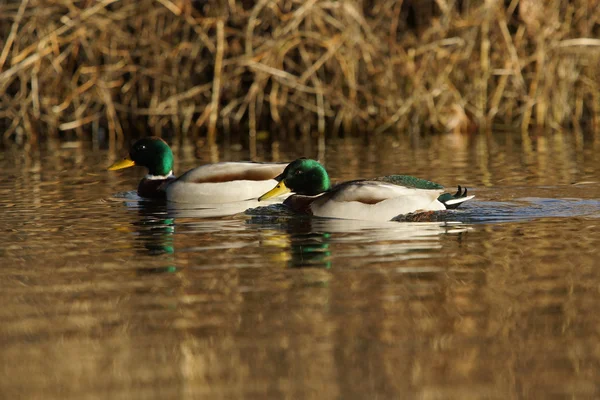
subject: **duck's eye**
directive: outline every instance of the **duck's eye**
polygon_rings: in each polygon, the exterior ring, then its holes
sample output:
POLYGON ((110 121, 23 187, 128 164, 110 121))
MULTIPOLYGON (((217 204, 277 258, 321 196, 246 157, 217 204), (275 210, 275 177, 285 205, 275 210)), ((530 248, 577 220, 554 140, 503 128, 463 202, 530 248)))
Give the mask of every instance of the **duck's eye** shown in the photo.
POLYGON ((296 170, 294 173, 294 175, 300 175, 304 172, 301 170, 296 170))

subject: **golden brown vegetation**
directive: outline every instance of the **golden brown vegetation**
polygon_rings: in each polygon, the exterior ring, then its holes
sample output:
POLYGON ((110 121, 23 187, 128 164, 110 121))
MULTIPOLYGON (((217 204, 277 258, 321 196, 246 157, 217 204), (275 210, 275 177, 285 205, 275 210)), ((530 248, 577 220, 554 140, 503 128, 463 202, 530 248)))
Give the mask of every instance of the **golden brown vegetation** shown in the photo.
POLYGON ((144 132, 160 135, 168 130, 178 135, 207 134, 211 141, 221 132, 249 131, 251 142, 258 131, 378 134, 387 130, 434 131, 467 131, 501 126, 515 128, 600 125, 600 2, 596 0, 506 1, 428 0, 317 1, 277 0, 210 2, 186 0, 7 0, 0 5, 0 125, 5 138, 26 135, 33 139, 62 132, 89 133, 109 132, 111 139, 144 132))

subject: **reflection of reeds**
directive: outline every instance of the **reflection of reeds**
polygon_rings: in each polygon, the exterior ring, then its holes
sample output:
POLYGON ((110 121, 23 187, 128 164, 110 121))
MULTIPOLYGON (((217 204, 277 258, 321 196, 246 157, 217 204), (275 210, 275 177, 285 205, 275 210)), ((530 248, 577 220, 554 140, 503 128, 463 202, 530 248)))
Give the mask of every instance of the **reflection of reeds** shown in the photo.
POLYGON ((91 1, 87 0, 10 0, 0 5, 0 110, 0 125, 6 138, 74 131, 78 135, 107 130, 112 138, 121 138, 125 132, 148 131, 158 134, 171 129, 179 136, 208 131, 211 142, 219 132, 246 129, 254 139, 260 130, 316 132, 381 132, 391 129, 462 131, 499 124, 512 127, 581 125, 591 120, 596 128, 600 123, 600 44, 598 28, 600 8, 596 0, 555 0, 545 3, 528 0, 459 2, 378 0, 369 2, 276 1, 203 3, 190 0, 91 1))

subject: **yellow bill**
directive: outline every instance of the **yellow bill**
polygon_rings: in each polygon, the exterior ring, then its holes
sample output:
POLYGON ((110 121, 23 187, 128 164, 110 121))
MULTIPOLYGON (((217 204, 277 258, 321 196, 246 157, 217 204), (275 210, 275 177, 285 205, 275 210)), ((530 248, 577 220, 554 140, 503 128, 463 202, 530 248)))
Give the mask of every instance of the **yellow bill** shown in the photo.
POLYGON ((109 167, 108 170, 115 171, 113 170, 118 170, 130 167, 135 166, 135 162, 129 158, 125 158, 125 159, 116 162, 109 167))
POLYGON ((282 181, 272 189, 258 198, 259 201, 267 200, 267 199, 285 194, 290 192, 290 189, 286 187, 286 186, 283 181, 282 181))

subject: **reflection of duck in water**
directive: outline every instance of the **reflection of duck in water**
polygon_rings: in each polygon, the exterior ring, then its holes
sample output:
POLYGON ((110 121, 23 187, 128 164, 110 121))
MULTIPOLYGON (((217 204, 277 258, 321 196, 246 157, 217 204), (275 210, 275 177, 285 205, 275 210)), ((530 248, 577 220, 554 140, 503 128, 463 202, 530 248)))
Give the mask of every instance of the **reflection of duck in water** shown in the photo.
POLYGON ((144 166, 150 171, 140 182, 138 188, 138 194, 144 198, 166 199, 173 202, 198 204, 235 202, 256 198, 276 184, 275 177, 282 173, 287 163, 224 162, 204 165, 193 169, 176 178, 173 173, 173 153, 165 141, 157 137, 147 137, 137 141, 130 150, 130 157, 115 163, 108 170, 117 170, 134 166, 144 166))
POLYGON ((456 208, 462 203, 475 196, 467 196, 467 190, 462 191, 460 187, 455 195, 443 193, 443 187, 436 183, 410 176, 400 175, 392 175, 366 180, 357 180, 342 183, 332 187, 326 169, 314 159, 298 159, 288 165, 280 176, 274 178, 280 182, 270 191, 260 197, 259 201, 291 192, 295 194, 285 199, 284 204, 298 212, 323 217, 383 221, 387 221, 399 215, 417 212, 436 211, 456 208))
POLYGON ((266 248, 269 259, 275 263, 284 263, 291 268, 323 268, 327 269, 331 267, 330 234, 325 227, 314 228, 315 219, 293 216, 280 206, 275 206, 270 208, 257 208, 250 211, 250 217, 246 222, 254 229, 258 229, 261 247, 266 248))
POLYGON ((302 216, 291 216, 283 210, 281 205, 264 209, 256 209, 246 213, 251 216, 247 223, 260 230, 261 245, 265 250, 265 257, 275 264, 283 262, 290 268, 317 268, 328 269, 332 267, 347 267, 355 258, 360 264, 360 260, 369 259, 374 262, 379 261, 402 260, 436 254, 442 245, 441 238, 445 235, 454 235, 458 237, 472 229, 467 225, 455 222, 409 222, 399 223, 391 221, 373 221, 326 218, 310 218, 302 216), (352 243, 362 243, 353 247, 352 243))
POLYGON ((299 268, 309 267, 316 268, 324 268, 329 269, 331 266, 331 254, 329 246, 329 241, 332 234, 325 232, 322 233, 316 232, 299 233, 291 235, 291 241, 290 252, 291 258, 289 262, 290 267, 299 268))
POLYGON ((158 257, 164 256, 167 265, 154 268, 145 268, 137 270, 140 273, 170 273, 178 271, 174 264, 174 256, 175 251, 174 244, 175 223, 173 218, 168 217, 166 207, 162 205, 150 202, 137 202, 138 212, 140 219, 133 223, 138 235, 136 239, 141 241, 147 254, 158 257))
POLYGON ((133 223, 139 235, 139 239, 143 241, 145 248, 149 251, 150 255, 170 254, 174 253, 173 242, 173 235, 175 231, 174 220, 166 215, 165 207, 150 203, 146 204, 139 202, 140 207, 138 211, 141 219, 133 223))

